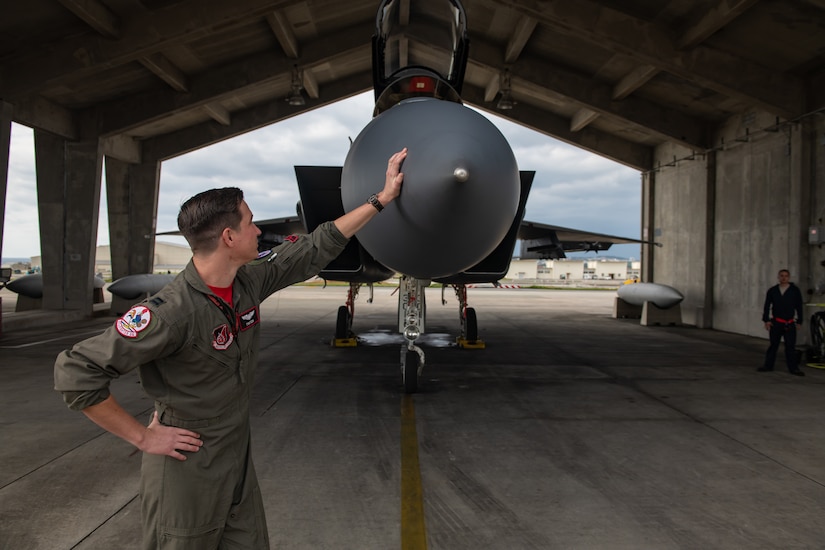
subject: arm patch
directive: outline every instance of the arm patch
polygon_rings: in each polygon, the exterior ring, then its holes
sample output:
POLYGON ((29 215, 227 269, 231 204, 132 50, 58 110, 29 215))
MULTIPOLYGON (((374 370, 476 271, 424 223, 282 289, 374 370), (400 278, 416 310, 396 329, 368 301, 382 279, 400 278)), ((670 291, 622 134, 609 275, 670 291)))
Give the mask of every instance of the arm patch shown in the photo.
POLYGON ((144 306, 140 305, 136 305, 125 314, 115 321, 115 326, 118 333, 125 338, 135 339, 139 337, 142 332, 153 326, 152 321, 152 314, 150 310, 144 306))

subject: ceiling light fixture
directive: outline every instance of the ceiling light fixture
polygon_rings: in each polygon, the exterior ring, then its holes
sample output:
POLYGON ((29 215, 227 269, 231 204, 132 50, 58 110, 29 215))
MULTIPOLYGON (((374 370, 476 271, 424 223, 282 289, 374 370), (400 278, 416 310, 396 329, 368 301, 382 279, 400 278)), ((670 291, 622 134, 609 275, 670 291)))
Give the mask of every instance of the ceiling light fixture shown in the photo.
POLYGON ((509 69, 507 69, 501 76, 501 96, 496 106, 500 110, 511 110, 516 103, 513 99, 511 93, 511 83, 509 69))
POLYGON ((298 69, 297 65, 294 65, 292 73, 292 78, 291 89, 286 99, 289 105, 294 106, 304 106, 306 102, 302 94, 303 87, 302 82, 302 72, 298 69))

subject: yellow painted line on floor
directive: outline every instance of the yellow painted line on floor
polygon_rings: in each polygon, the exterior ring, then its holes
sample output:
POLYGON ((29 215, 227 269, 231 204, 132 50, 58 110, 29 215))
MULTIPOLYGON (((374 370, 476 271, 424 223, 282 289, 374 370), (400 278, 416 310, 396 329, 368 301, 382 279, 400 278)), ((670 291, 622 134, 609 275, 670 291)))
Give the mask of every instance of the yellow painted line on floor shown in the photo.
POLYGON ((423 495, 420 472, 414 403, 411 395, 403 395, 401 406, 401 544, 402 550, 426 550, 426 532, 424 516, 423 495))

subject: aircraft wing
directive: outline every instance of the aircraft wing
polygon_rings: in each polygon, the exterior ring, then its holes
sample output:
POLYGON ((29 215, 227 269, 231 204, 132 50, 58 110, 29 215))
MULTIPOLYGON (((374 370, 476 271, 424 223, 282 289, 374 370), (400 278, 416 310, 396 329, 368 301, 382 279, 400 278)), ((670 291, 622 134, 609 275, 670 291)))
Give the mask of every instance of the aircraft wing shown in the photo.
POLYGON ((525 221, 521 223, 518 235, 521 245, 519 257, 523 259, 556 259, 565 258, 567 252, 593 251, 597 252, 607 250, 614 244, 654 244, 661 247, 660 243, 597 233, 576 229, 525 221))
MULTIPOLYGON (((265 250, 282 243, 287 236, 295 234, 301 234, 307 232, 303 221, 297 216, 290 216, 288 217, 274 218, 260 221, 256 220, 254 223, 258 226, 262 233, 259 237, 259 250, 265 250)), ((169 235, 181 236, 181 232, 177 230, 156 233, 156 236, 169 235)))
POLYGON ((259 250, 266 250, 282 243, 287 236, 291 235, 307 233, 305 225, 302 219, 297 216, 289 216, 291 217, 276 218, 258 221, 254 219, 254 222, 262 232, 259 238, 259 250))

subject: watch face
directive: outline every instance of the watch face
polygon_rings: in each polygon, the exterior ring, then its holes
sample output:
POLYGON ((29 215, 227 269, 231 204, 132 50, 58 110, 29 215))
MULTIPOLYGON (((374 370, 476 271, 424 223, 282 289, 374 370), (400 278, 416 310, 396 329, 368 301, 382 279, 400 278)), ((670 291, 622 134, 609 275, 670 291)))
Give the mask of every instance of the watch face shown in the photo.
POLYGON ((377 197, 378 196, 374 194, 369 197, 368 202, 374 206, 379 212, 384 208, 382 204, 380 202, 377 197))

